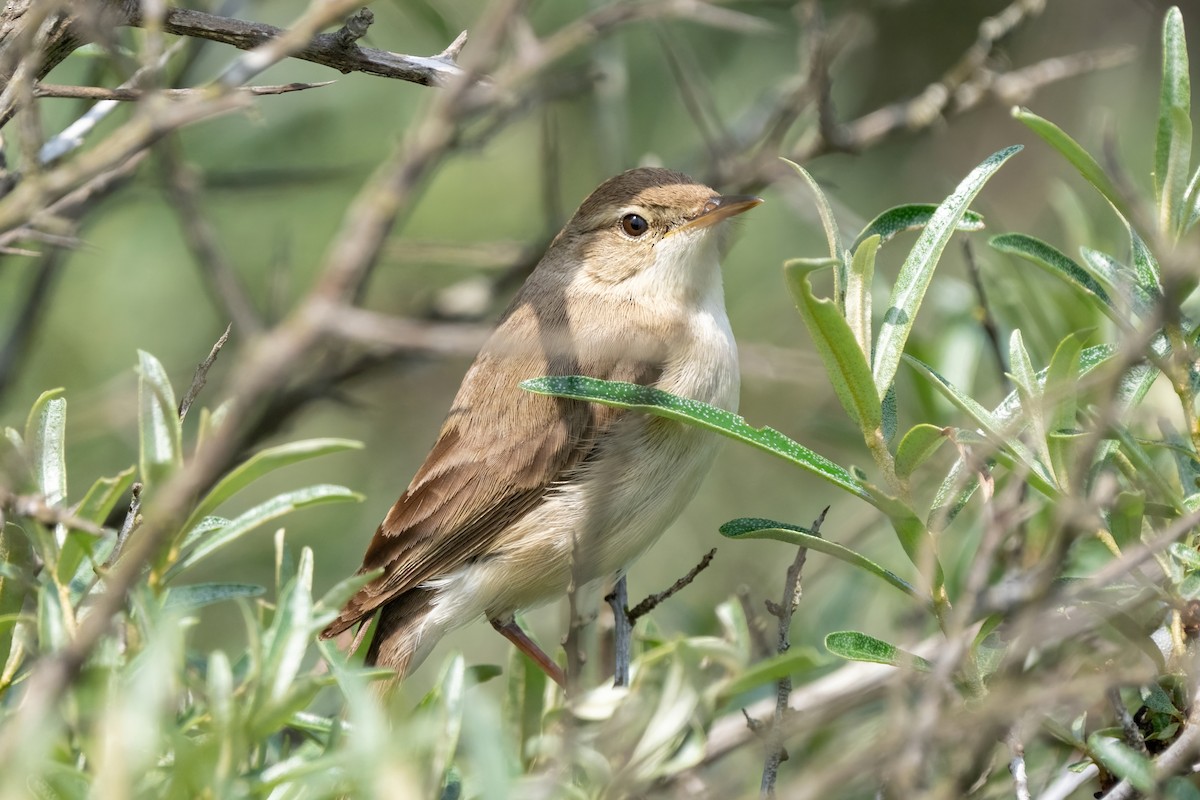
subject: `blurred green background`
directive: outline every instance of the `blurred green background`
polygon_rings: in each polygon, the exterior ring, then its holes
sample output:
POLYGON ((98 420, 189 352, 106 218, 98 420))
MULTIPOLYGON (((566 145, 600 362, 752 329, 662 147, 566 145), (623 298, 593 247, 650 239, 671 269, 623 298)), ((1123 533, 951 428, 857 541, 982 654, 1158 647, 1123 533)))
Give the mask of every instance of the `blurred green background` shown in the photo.
MULTIPOLYGON (((426 310, 435 292, 478 274, 468 266, 414 263, 403 254, 410 243, 536 243, 546 238, 595 185, 617 170, 653 161, 703 177, 711 167, 705 144, 664 55, 665 40, 729 126, 736 129, 774 87, 806 68, 802 32, 790 3, 743 2, 730 5, 770 23, 770 33, 747 35, 671 20, 633 25, 568 62, 572 66, 623 64, 623 77, 600 82, 608 99, 586 90, 519 119, 480 149, 459 153, 432 177, 413 213, 399 225, 367 291, 366 307, 401 316, 426 310), (542 190, 546 129, 557 131, 561 207, 548 212, 542 190)), ((227 322, 198 275, 152 159, 133 183, 90 214, 81 247, 67 257, 17 379, 0 394, 0 420, 17 427, 41 390, 63 385, 68 397, 68 461, 74 501, 94 476, 114 473, 136 461, 136 349, 154 352, 181 390, 227 322)), ((204 175, 206 212, 261 313, 275 320, 305 291, 355 191, 426 107, 433 89, 359 74, 341 76, 311 64, 288 60, 260 77, 259 84, 337 79, 332 87, 256 100, 253 111, 197 125, 182 134, 184 156, 204 175)), ((864 153, 823 156, 806 165, 827 190, 847 236, 890 205, 941 201, 969 169, 997 149, 1018 142, 1029 146, 985 188, 977 205, 992 233, 1020 229, 1072 252, 1086 233, 1092 246, 1119 248, 1123 231, 1073 229, 1071 208, 1100 208, 1065 164, 1009 117, 1008 106, 990 101, 918 132, 897 134, 864 153)), ((340 483, 366 494, 362 505, 313 509, 285 520, 290 542, 315 549, 318 593, 356 568, 375 527, 424 458, 469 358, 418 358, 376 372, 307 407, 274 441, 329 436, 361 439, 367 448, 294 467, 260 483, 228 516, 278 490, 316 482, 340 483)), ((906 559, 878 514, 812 478, 730 442, 695 502, 630 573, 631 601, 668 586, 714 545, 720 548, 712 569, 653 614, 661 628, 695 634, 717 627, 712 608, 745 585, 757 603, 778 594, 790 548, 771 542, 725 543, 716 528, 736 516, 761 516, 805 525, 831 503, 824 535, 860 547, 904 575, 906 559)), ((857 433, 837 403, 781 280, 780 265, 787 258, 826 252, 809 194, 794 181, 765 189, 766 204, 745 217, 726 265, 727 303, 734 330, 745 351, 741 413, 754 425, 768 424, 843 465, 869 463, 857 433)), ((1026 102, 1098 154, 1109 137, 1139 170, 1129 178, 1148 186, 1159 64, 1159 30, 1166 3, 1131 0, 1053 0, 998 48, 991 66, 1003 70, 1089 49, 1128 46, 1133 54, 1124 66, 1051 84, 1026 102)), ((989 0, 826 2, 826 24, 850 23, 853 39, 833 65, 833 100, 842 121, 916 94, 962 56, 975 38, 979 21, 1008 4, 989 0)), ((913 348, 952 379, 992 402, 1000 397, 959 246, 951 244, 917 326, 913 348)), ((816 554, 809 561, 792 642, 813 645, 829 630, 851 627, 893 638, 907 611, 899 596, 816 554)), ((989 253, 975 235, 983 278, 1003 333, 1007 309, 1034 310, 1045 326, 1024 333, 1035 360, 1045 361, 1071 325, 1071 294, 1040 274, 989 253)), ((459 30, 473 27, 483 2, 376 2, 369 45, 415 55, 439 52, 459 30)), ((191 579, 272 583, 271 530, 261 530, 191 579)), ((458 647, 473 661, 504 662, 508 645, 480 621, 440 644, 430 664, 458 647)), ((34 276, 37 260, 6 255, 0 263, 0 319, 13 320, 34 276)), ((898 388, 909 422, 951 423, 959 418, 902 371, 898 388)), ((541 0, 530 7, 534 31, 545 35, 599 3, 541 0)), ((235 609, 216 607, 196 634, 201 647, 221 647, 238 628, 235 609)), ((285 25, 298 12, 294 2, 262 2, 241 9, 241 17, 285 25)), ((554 642, 563 630, 565 603, 530 615, 537 635, 554 642)), ((57 131, 81 112, 78 101, 44 100, 46 131, 57 131)), ((77 53, 48 77, 56 83, 86 83, 91 57, 77 53)), ((211 77, 231 58, 232 50, 211 44, 192 74, 211 77)), ((907 247, 903 241, 884 250, 877 284, 885 290, 907 247)), ((200 404, 219 403, 224 365, 219 360, 200 404)), ((1200 31, 1200 5, 1181 2, 1187 28, 1200 31)), ((248 340, 235 329, 224 362, 248 340)), ((787 140, 795 142, 814 121, 806 114, 787 140)), ((435 671, 428 665, 416 678, 422 686, 435 671)))

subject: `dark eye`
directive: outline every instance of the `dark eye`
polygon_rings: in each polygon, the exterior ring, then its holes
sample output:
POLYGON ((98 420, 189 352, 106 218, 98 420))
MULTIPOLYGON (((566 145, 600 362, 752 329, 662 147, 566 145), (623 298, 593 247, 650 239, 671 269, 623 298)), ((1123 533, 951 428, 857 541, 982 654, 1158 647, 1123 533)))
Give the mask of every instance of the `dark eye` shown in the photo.
POLYGON ((631 237, 640 237, 649 230, 649 226, 646 220, 642 217, 636 214, 631 213, 623 216, 620 223, 624 233, 631 237))

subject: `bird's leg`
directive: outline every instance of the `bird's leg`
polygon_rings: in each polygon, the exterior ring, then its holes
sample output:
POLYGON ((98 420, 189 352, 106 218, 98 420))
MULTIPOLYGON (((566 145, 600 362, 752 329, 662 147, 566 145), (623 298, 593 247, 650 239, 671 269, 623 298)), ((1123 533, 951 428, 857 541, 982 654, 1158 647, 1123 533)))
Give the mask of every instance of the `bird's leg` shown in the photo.
POLYGON ((511 642, 523 653, 533 660, 542 670, 549 677, 561 687, 566 688, 566 677, 561 667, 556 663, 520 628, 513 619, 503 623, 498 619, 489 619, 493 628, 511 642))

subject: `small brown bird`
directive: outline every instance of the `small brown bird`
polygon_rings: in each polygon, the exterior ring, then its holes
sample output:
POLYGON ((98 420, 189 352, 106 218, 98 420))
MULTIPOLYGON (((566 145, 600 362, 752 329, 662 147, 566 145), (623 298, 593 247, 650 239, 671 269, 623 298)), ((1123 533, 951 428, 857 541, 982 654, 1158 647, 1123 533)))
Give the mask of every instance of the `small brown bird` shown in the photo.
POLYGON ((432 451, 379 527, 365 555, 360 573, 383 568, 382 574, 363 587, 322 634, 326 639, 380 615, 366 663, 395 668, 401 678, 417 667, 444 633, 482 616, 562 685, 564 672, 514 623, 514 613, 565 595, 573 578, 581 585, 618 574, 652 544, 692 498, 715 456, 717 437, 670 420, 583 402, 536 395, 518 388, 521 380, 546 375, 581 375, 647 385, 734 411, 738 407, 739 381, 737 350, 725 310, 719 260, 723 250, 723 221, 762 202, 751 196, 724 196, 676 171, 639 167, 604 182, 583 202, 526 281, 466 374, 432 451))

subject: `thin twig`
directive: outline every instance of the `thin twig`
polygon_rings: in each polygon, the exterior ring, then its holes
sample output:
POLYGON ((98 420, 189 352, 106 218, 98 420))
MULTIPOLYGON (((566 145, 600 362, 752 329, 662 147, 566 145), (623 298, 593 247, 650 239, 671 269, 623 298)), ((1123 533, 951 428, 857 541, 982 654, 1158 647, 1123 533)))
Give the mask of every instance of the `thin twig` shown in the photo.
POLYGON ((177 135, 168 135, 156 146, 162 169, 162 180, 169 203, 178 221, 204 284, 218 305, 246 339, 252 338, 262 331, 264 324, 260 314, 233 265, 220 245, 216 231, 203 210, 200 181, 195 171, 184 161, 180 139, 177 135))
POLYGON ((1143 756, 1148 756, 1149 752, 1142 732, 1129 712, 1121 696, 1119 688, 1114 686, 1109 688, 1106 694, 1115 715, 1122 729, 1125 743, 1143 756))
POLYGON ((0 487, 0 508, 17 516, 29 518, 49 527, 62 526, 69 530, 75 530, 101 537, 105 532, 102 527, 90 521, 77 517, 70 509, 49 504, 44 496, 37 494, 17 494, 0 487))
POLYGON ((1009 764, 1010 773, 1013 777, 1014 789, 1016 800, 1031 800, 1026 764, 1024 746, 1014 729, 1009 735, 1008 742, 1011 756, 1009 764))
MULTIPOLYGON (((783 725, 788 712, 792 685, 790 676, 784 676, 776 682, 776 699, 772 722, 767 737, 767 744, 759 795, 764 798, 774 798, 779 766, 788 756, 783 744, 783 725)), ((778 619, 776 653, 782 655, 790 649, 790 630, 792 617, 799 603, 801 591, 801 573, 807 557, 807 548, 800 547, 786 573, 783 590, 778 604, 766 600, 767 610, 778 619)), ((811 529, 812 535, 818 535, 829 509, 827 505, 813 522, 811 529)))
POLYGON ((981 272, 972 246, 969 239, 963 238, 964 256, 968 267, 968 271, 978 302, 979 321, 989 342, 996 364, 999 381, 1006 394, 1011 393, 1013 388, 1008 372, 1007 360, 999 330, 989 304, 981 276, 981 272))
POLYGON ((206 358, 199 363, 189 386, 180 402, 178 412, 181 421, 185 418, 192 404, 206 383, 208 374, 221 350, 228 341, 232 327, 231 322, 222 334, 214 344, 206 358))
POLYGON ((369 27, 374 21, 374 14, 368 8, 364 7, 348 18, 345 23, 334 35, 337 44, 343 48, 355 47, 358 40, 365 36, 369 27))
POLYGON ((113 547, 101 571, 105 571, 111 568, 118 560, 130 535, 139 527, 142 521, 141 513, 141 495, 144 485, 140 482, 134 482, 131 487, 130 503, 123 523, 117 534, 113 547))
MULTIPOLYGON (((33 96, 39 98, 64 98, 122 102, 133 102, 142 100, 151 94, 173 98, 202 97, 211 90, 203 88, 185 88, 156 90, 150 91, 133 88, 116 88, 38 83, 34 85, 33 96)), ((238 87, 236 91, 255 96, 272 96, 328 86, 336 82, 331 80, 318 82, 294 82, 283 84, 238 87)))
POLYGON ((687 573, 672 584, 668 589, 651 595, 647 597, 631 610, 625 611, 631 624, 635 624, 637 620, 680 591, 694 581, 696 577, 710 565, 717 551, 715 547, 704 555, 700 561, 687 573))

